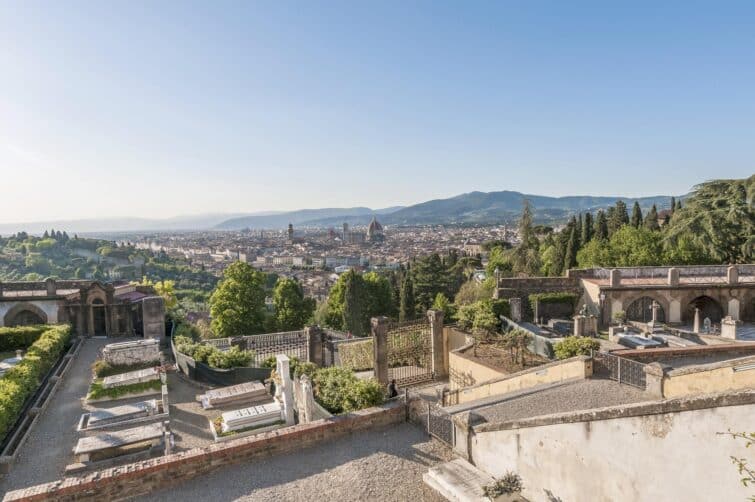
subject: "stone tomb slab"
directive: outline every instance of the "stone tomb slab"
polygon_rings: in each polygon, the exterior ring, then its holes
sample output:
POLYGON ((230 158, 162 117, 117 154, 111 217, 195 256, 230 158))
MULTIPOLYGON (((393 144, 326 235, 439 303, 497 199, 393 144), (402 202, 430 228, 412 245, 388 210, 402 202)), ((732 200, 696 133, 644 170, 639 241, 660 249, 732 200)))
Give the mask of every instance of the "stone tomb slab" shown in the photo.
POLYGON ((163 423, 156 423, 114 432, 103 433, 88 437, 80 438, 74 450, 74 454, 77 462, 88 462, 93 454, 106 452, 120 448, 145 442, 145 446, 150 447, 159 445, 162 440, 165 433, 165 429, 163 423))
POLYGON ((245 408, 228 412, 222 414, 222 433, 261 426, 281 420, 281 414, 282 408, 279 402, 269 403, 245 408))
POLYGON ((89 413, 88 421, 85 428, 93 428, 102 427, 106 425, 114 425, 121 422, 149 416, 157 412, 158 406, 156 400, 151 400, 104 409, 97 409, 89 413))
POLYGON ((148 368, 109 376, 104 378, 102 382, 103 387, 107 388, 124 386, 128 385, 156 380, 159 378, 159 371, 155 368, 148 368))
POLYGON ((251 403, 257 401, 262 401, 271 399, 264 385, 259 382, 246 382, 241 384, 211 390, 200 396, 199 399, 204 409, 241 402, 246 402, 251 403))

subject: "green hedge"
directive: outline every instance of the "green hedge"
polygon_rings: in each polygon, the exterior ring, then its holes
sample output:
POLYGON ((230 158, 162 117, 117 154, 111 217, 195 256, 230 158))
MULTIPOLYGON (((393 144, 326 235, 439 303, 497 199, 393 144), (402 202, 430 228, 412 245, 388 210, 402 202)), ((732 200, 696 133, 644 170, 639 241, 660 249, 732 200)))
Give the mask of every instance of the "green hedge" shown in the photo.
POLYGON ((212 345, 200 342, 193 342, 190 338, 183 336, 175 336, 173 342, 177 351, 192 358, 197 362, 201 362, 213 368, 222 369, 230 369, 236 367, 248 367, 254 360, 255 352, 250 350, 240 350, 236 345, 225 351, 224 352, 212 345))
POLYGON ((566 359, 580 355, 591 355, 591 351, 598 351, 600 348, 600 343, 597 339, 585 337, 570 336, 563 339, 563 340, 555 345, 554 349, 557 359, 561 360, 566 359))
POLYGON ((548 303, 568 303, 575 305, 579 298, 576 294, 564 292, 552 292, 550 293, 538 293, 529 295, 529 300, 532 305, 536 302, 543 304, 548 303))
POLYGON ((17 419, 26 401, 36 390, 40 384, 42 379, 58 360, 64 349, 70 337, 70 326, 49 326, 28 349, 22 361, 6 372, 0 380, 0 438, 4 438, 17 419))
POLYGON ((358 379, 351 370, 338 367, 318 368, 312 376, 315 400, 322 405, 325 409, 334 414, 345 413, 378 405, 384 401, 384 391, 381 385, 374 379, 358 379))
POLYGON ((37 325, 34 326, 4 327, 0 328, 0 351, 10 351, 22 349, 26 349, 31 346, 34 342, 38 340, 41 335, 51 327, 48 325, 37 325))
POLYGON ((341 366, 347 368, 357 371, 372 369, 374 364, 373 355, 373 340, 370 338, 361 341, 353 342, 341 343, 338 348, 341 366))

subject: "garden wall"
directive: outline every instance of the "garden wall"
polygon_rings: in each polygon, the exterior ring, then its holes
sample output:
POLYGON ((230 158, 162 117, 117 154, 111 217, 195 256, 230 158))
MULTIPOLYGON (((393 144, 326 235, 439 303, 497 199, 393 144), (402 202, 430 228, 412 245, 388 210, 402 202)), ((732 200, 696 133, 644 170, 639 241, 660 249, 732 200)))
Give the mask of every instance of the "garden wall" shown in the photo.
POLYGON ((162 488, 177 484, 228 465, 251 461, 272 455, 294 452, 321 442, 327 442, 358 431, 394 425, 405 420, 405 405, 403 401, 394 401, 384 405, 330 418, 229 441, 149 460, 103 470, 81 476, 65 478, 61 480, 10 492, 5 496, 4 501, 86 501, 113 500, 145 495, 162 488))

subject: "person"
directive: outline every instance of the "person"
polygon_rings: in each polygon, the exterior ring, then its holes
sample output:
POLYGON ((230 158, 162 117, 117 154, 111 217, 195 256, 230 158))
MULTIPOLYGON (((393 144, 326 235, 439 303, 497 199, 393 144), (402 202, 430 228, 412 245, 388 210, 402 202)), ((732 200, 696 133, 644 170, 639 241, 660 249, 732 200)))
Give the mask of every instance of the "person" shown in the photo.
POLYGON ((397 388, 396 381, 394 378, 390 383, 388 387, 388 389, 389 399, 398 396, 398 392, 397 388))

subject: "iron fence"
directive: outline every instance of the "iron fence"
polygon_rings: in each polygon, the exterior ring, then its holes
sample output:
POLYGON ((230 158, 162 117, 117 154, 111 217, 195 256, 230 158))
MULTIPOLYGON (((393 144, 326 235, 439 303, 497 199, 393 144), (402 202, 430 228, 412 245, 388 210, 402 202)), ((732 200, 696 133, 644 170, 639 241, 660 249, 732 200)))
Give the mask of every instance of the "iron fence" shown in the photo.
POLYGON ((621 357, 605 352, 593 353, 593 374, 596 376, 606 377, 624 384, 635 386, 644 390, 646 387, 646 373, 644 371, 646 364, 629 359, 621 357))
POLYGON ((394 322, 389 324, 387 335, 387 346, 388 376, 389 380, 396 380, 397 384, 401 386, 413 385, 428 381, 433 379, 432 362, 431 329, 428 321, 414 321, 402 323, 394 322))

